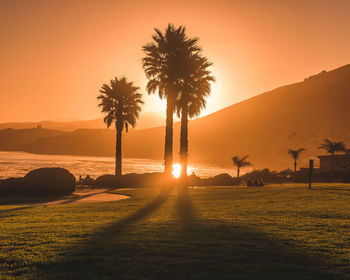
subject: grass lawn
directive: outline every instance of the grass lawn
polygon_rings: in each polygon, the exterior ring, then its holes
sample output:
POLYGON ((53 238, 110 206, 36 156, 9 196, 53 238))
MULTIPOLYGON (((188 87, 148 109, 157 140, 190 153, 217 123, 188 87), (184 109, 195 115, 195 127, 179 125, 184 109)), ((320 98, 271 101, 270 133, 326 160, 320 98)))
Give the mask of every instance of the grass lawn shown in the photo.
POLYGON ((120 190, 116 193, 131 195, 130 199, 115 202, 43 206, 0 206, 0 279, 350 279, 350 184, 319 184, 309 191, 305 184, 268 186, 261 188, 241 188, 217 187, 190 189, 186 191, 150 189, 120 190))

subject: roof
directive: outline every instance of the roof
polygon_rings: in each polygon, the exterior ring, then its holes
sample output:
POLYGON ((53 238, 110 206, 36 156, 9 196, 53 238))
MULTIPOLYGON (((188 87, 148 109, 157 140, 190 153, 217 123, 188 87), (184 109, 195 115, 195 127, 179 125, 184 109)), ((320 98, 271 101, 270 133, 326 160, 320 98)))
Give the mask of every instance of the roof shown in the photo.
MULTIPOLYGON (((350 160, 350 154, 348 153, 344 154, 336 154, 335 153, 334 158, 349 158, 350 160)), ((320 159, 324 159, 328 158, 330 159, 333 157, 330 155, 319 155, 321 156, 316 156, 320 159)))

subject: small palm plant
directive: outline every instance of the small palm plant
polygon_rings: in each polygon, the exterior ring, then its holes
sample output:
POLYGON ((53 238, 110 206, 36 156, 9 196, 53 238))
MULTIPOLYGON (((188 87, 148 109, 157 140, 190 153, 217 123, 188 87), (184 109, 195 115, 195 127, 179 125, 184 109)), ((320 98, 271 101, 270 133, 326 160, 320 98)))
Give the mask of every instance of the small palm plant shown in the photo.
POLYGON ((231 158, 233 159, 232 160, 234 165, 237 169, 237 178, 239 178, 240 174, 240 169, 244 167, 247 167, 252 165, 252 163, 247 160, 249 157, 250 156, 245 156, 241 158, 239 156, 235 156, 231 158))
POLYGON ((306 150, 303 148, 299 148, 301 149, 294 150, 290 149, 288 150, 288 154, 293 158, 294 162, 294 171, 296 174, 297 166, 297 161, 301 152, 306 150))
POLYGON ((139 92, 139 88, 134 85, 133 82, 127 82, 127 78, 123 77, 119 79, 117 78, 110 81, 110 85, 104 84, 103 85, 100 91, 101 94, 97 98, 100 102, 99 106, 102 107, 102 113, 106 114, 104 121, 109 128, 114 122, 116 130, 116 154, 115 175, 119 177, 122 173, 122 132, 125 127, 126 133, 130 124, 133 128, 134 127, 141 111, 141 105, 145 103, 142 100, 142 96, 139 92))
POLYGON ((340 152, 345 151, 345 146, 344 142, 340 141, 338 142, 334 141, 334 142, 328 139, 324 139, 324 143, 319 146, 320 149, 322 149, 331 154, 331 170, 333 173, 334 169, 334 156, 336 152, 340 152))

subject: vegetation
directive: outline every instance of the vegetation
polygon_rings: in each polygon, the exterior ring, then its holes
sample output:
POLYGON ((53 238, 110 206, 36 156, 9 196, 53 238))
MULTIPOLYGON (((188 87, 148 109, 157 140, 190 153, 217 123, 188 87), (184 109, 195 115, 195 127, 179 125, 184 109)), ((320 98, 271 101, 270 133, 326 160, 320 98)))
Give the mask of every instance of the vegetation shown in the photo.
POLYGON ((338 142, 334 141, 334 142, 328 139, 324 139, 324 143, 320 145, 320 147, 319 148, 324 150, 328 153, 330 153, 332 158, 331 161, 331 170, 333 173, 334 169, 334 156, 336 152, 340 152, 345 151, 345 146, 344 142, 338 142))
POLYGON ((139 116, 143 102, 141 98, 142 96, 138 91, 138 87, 134 86, 133 82, 127 82, 127 79, 124 77, 120 79, 116 78, 110 81, 110 85, 104 84, 99 92, 102 94, 97 97, 100 101, 99 107, 100 105, 102 108, 102 113, 105 113, 104 121, 109 128, 113 122, 115 123, 116 133, 116 156, 115 175, 119 177, 122 173, 122 132, 125 127, 127 133, 129 124, 134 127, 139 116))
POLYGON ((348 241, 350 209, 349 201, 350 185, 325 184, 315 185, 313 190, 308 190, 306 184, 287 185, 247 189, 227 187, 203 188, 179 192, 175 190, 159 193, 159 189, 154 188, 119 191, 118 193, 131 195, 131 198, 117 202, 89 204, 46 206, 0 207, 1 226, 0 231, 0 278, 7 279, 193 279, 349 279, 350 253, 348 241))
POLYGON ((235 156, 231 158, 233 159, 232 160, 234 165, 237 169, 237 178, 239 178, 240 174, 240 169, 244 167, 247 167, 252 165, 252 163, 247 160, 249 157, 250 156, 245 156, 241 158, 239 156, 235 156))
POLYGON ((0 195, 34 195, 38 196, 55 195, 65 195, 73 193, 75 189, 76 181, 75 177, 67 170, 63 168, 39 168, 41 169, 36 169, 29 172, 22 178, 9 178, 0 182, 0 195))
POLYGON ((177 28, 173 25, 169 24, 163 34, 159 29, 155 29, 155 34, 152 42, 142 47, 145 53, 143 61, 143 66, 146 76, 149 80, 147 84, 147 90, 149 94, 153 94, 157 92, 160 98, 167 100, 166 119, 165 147, 164 158, 164 169, 166 174, 171 174, 172 170, 173 148, 173 116, 177 99, 179 94, 179 84, 181 79, 183 79, 184 65, 184 56, 200 50, 196 45, 197 39, 191 39, 187 37, 185 27, 181 26, 177 28))
POLYGON ((206 98, 210 93, 211 88, 210 83, 215 81, 215 80, 208 68, 212 65, 207 58, 201 55, 199 50, 194 53, 190 53, 186 56, 184 64, 183 79, 180 85, 180 95, 177 101, 177 112, 179 117, 181 116, 180 150, 181 174, 182 179, 187 178, 188 143, 188 118, 192 118, 198 116, 202 110, 206 107, 206 98))
POLYGON ((299 149, 295 150, 290 149, 288 150, 288 154, 293 158, 294 162, 294 172, 298 171, 297 170, 297 161, 301 152, 305 151, 304 147, 299 149))
POLYGON ((150 187, 161 188, 168 185, 174 185, 175 181, 175 178, 171 179, 164 173, 159 173, 156 172, 152 173, 135 174, 133 173, 120 176, 108 175, 103 175, 99 177, 95 180, 95 186, 98 187, 104 187, 102 188, 110 187, 114 188, 119 187, 150 187))

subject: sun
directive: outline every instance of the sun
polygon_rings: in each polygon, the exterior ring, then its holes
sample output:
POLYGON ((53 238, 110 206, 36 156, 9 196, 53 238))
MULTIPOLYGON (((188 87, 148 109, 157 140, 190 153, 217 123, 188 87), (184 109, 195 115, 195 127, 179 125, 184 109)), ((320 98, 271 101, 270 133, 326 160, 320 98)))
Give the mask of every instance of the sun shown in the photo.
POLYGON ((179 178, 181 173, 181 165, 179 164, 174 164, 172 165, 173 169, 172 173, 175 178, 179 178))

